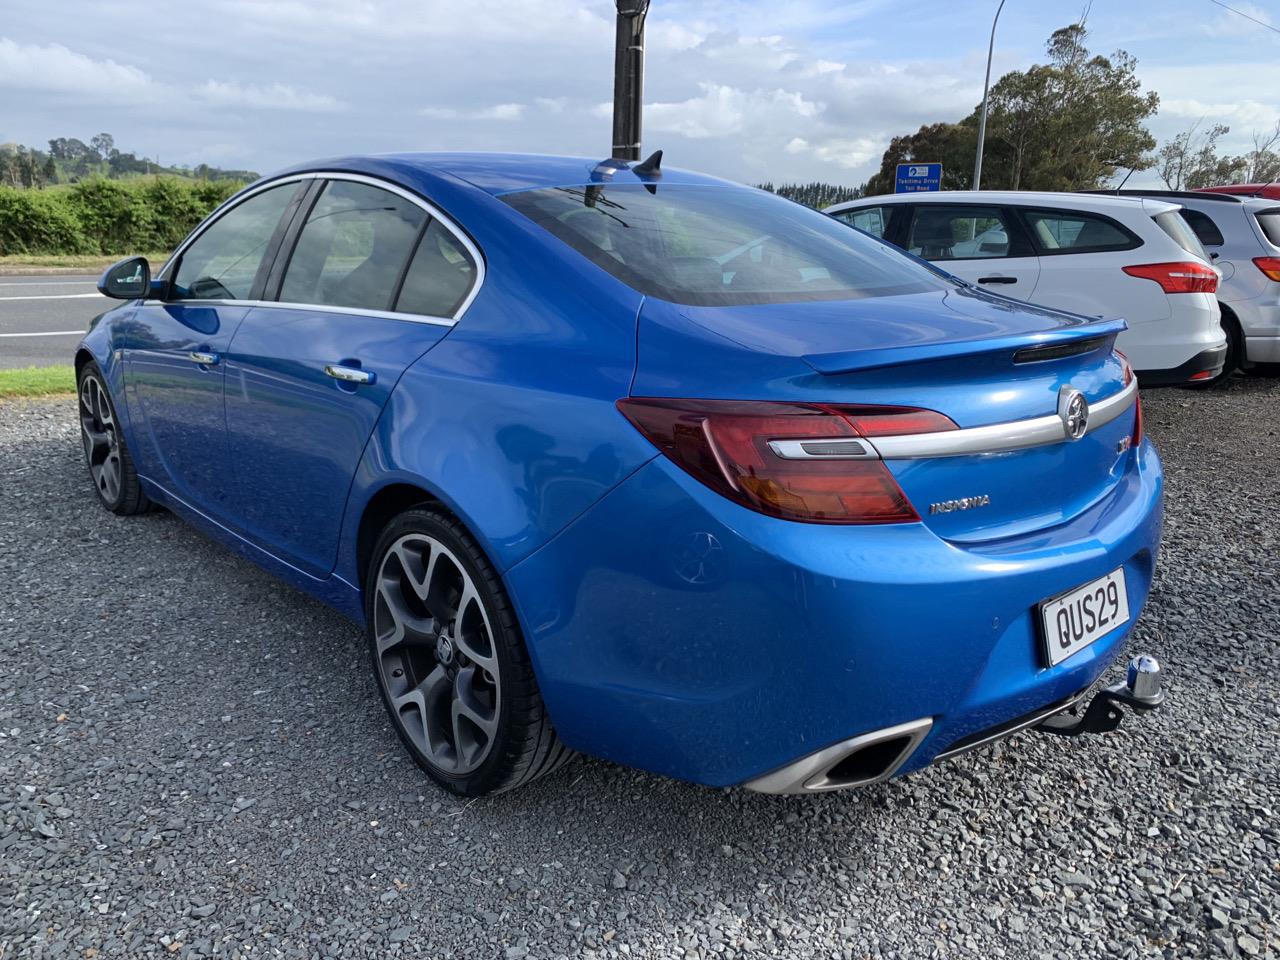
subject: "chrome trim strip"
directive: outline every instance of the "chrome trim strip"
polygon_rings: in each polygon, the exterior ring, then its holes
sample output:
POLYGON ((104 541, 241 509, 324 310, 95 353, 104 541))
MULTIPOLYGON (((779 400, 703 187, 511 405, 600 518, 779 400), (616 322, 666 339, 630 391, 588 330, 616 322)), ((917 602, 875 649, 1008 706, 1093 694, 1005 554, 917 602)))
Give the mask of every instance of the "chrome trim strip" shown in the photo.
POLYGON ((468 294, 451 317, 435 317, 390 311, 377 311, 273 301, 225 300, 211 299, 175 301, 184 304, 208 305, 215 304, 296 308, 451 326, 461 319, 478 294, 486 278, 487 270, 485 260, 479 249, 453 220, 430 201, 390 181, 365 175, 336 171, 312 171, 287 175, 257 184, 231 197, 208 215, 171 255, 156 276, 162 277, 193 242, 227 211, 263 191, 285 184, 317 179, 340 180, 361 183, 380 188, 397 195, 426 211, 431 218, 439 221, 468 252, 475 264, 476 276, 468 294))
POLYGON ((931 730, 933 719, 926 717, 850 738, 808 755, 766 775, 753 779, 742 786, 755 792, 778 794, 823 792, 867 786, 891 778, 913 753, 931 730), (859 749, 906 735, 909 742, 892 764, 875 777, 862 780, 828 780, 827 772, 845 758, 859 749))
POLYGON ((1013 726, 994 733, 977 741, 939 753, 933 758, 932 763, 950 759, 991 744, 1037 725, 1050 717, 1074 708, 1084 700, 1095 687, 1090 685, 1066 701, 1033 713, 1022 721, 1013 726))
MULTIPOLYGON (((912 435, 878 437, 868 440, 883 459, 914 459, 1005 452, 1067 441, 1066 427, 1061 417, 1056 414, 979 427, 912 435)), ((1118 392, 1090 406, 1089 419, 1085 435, 1117 418, 1131 406, 1138 392, 1136 380, 1118 392)))
POLYGON ((801 440, 769 440, 769 446, 776 455, 783 459, 811 459, 828 460, 879 459, 879 454, 861 439, 847 438, 812 438, 801 440), (820 452, 824 447, 827 452, 820 452))

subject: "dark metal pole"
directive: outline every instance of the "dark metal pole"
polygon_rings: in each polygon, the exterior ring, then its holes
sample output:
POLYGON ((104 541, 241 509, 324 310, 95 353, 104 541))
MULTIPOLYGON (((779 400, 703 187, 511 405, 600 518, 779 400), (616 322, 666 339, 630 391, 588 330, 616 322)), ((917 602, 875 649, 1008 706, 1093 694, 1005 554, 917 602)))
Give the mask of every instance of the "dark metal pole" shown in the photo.
POLYGON ((616 0, 617 14, 615 45, 615 58, 612 157, 625 160, 639 160, 640 156, 642 100, 643 94, 644 24, 650 0, 616 0))

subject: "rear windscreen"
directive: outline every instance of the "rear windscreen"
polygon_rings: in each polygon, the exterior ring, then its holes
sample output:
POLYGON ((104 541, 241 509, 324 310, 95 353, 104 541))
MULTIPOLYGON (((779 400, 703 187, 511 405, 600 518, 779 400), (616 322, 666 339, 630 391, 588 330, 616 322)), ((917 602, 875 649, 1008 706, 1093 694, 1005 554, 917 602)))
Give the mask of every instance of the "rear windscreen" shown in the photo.
POLYGON ((1273 208, 1260 212, 1255 216, 1267 239, 1274 245, 1280 248, 1280 208, 1273 208))
POLYGON ((1157 215, 1153 218, 1163 231, 1167 234, 1185 251, 1207 262, 1211 261, 1210 257, 1198 238, 1179 211, 1170 211, 1157 215))
POLYGON ((828 216, 762 191, 731 186, 655 185, 635 184, 569 186, 508 193, 500 199, 603 269, 644 295, 688 305, 723 306, 866 298, 947 289, 953 284, 945 275, 887 245, 828 216))

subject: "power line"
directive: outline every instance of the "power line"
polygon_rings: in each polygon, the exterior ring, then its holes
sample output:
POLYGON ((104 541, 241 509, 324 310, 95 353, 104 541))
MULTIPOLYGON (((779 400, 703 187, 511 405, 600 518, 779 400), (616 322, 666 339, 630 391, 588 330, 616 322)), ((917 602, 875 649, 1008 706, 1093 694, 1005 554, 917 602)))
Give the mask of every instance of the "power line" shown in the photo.
POLYGON ((1280 29, 1272 24, 1257 18, 1240 10, 1234 8, 1225 3, 1220 0, 1211 0, 1211 2, 1235 14, 1251 21, 1265 28, 1280 34, 1280 29))

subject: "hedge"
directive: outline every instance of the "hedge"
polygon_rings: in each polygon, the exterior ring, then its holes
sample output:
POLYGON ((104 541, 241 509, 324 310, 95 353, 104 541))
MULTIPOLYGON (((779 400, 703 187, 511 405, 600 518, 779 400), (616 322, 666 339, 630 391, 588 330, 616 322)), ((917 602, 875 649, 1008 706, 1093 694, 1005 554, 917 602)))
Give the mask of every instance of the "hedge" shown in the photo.
POLYGON ((233 181, 193 181, 170 177, 152 177, 127 180, 88 179, 69 186, 34 190, 0 186, 0 254, 126 254, 142 251, 173 249, 203 217, 243 185, 233 181))

